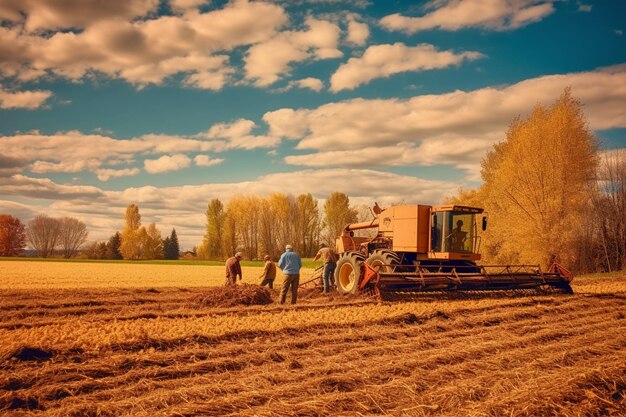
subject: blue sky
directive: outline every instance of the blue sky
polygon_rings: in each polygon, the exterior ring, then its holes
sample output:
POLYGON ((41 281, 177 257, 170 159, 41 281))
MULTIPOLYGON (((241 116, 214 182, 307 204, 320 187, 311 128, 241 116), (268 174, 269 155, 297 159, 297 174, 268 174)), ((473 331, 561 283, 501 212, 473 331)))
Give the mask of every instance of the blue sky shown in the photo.
POLYGON ((527 114, 536 103, 552 103, 567 85, 583 104, 590 125, 606 148, 626 148, 626 2, 610 0, 496 0, 366 1, 312 0, 263 2, 182 0, 70 0, 4 0, 0 4, 0 210, 27 220, 40 213, 75 216, 87 222, 91 239, 104 239, 123 226, 123 211, 129 203, 139 204, 144 223, 155 222, 165 234, 175 226, 186 248, 201 240, 206 204, 216 196, 226 202, 232 195, 311 192, 321 201, 333 191, 346 192, 354 203, 437 203, 460 188, 480 185, 480 161, 492 144, 503 139, 512 117, 527 114))

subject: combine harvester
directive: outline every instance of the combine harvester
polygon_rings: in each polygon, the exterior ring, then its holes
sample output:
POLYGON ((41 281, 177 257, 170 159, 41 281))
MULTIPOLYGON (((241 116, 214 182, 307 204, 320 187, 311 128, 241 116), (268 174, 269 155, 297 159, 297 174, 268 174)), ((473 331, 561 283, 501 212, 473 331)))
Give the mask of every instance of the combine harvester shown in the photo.
MULTIPOLYGON (((383 210, 376 204, 373 209, 377 217, 370 222, 348 224, 336 241, 337 251, 340 255, 335 271, 335 280, 338 293, 353 294, 372 291, 379 296, 384 292, 400 292, 511 290, 537 289, 541 291, 556 289, 569 294, 573 293, 570 283, 574 274, 555 262, 547 271, 542 271, 539 265, 477 265, 481 257, 479 252, 481 239, 477 232, 477 215, 483 213, 483 209, 456 205, 431 206, 425 205, 408 205, 394 206, 383 210), (378 228, 375 238, 354 237, 354 230, 378 228)), ((482 231, 486 230, 487 218, 483 216, 481 221, 482 231)))

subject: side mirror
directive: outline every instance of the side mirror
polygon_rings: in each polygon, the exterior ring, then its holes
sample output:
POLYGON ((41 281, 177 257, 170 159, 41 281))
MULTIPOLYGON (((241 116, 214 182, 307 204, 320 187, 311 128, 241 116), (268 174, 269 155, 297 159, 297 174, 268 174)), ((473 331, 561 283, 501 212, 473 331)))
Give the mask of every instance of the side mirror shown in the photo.
POLYGON ((482 218, 482 231, 485 231, 487 228, 487 218, 488 217, 484 216, 482 218))

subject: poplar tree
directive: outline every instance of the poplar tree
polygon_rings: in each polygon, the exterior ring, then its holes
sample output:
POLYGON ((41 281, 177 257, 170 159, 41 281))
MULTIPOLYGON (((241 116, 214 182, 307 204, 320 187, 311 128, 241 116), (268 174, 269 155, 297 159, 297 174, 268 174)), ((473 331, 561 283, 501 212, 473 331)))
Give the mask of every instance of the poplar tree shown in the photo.
POLYGON ((136 260, 141 258, 141 249, 140 247, 141 241, 139 234, 139 230, 141 225, 141 217, 139 213, 139 207, 134 204, 130 204, 127 208, 125 214, 125 226, 122 232, 121 237, 120 253, 121 253, 124 259, 136 260))

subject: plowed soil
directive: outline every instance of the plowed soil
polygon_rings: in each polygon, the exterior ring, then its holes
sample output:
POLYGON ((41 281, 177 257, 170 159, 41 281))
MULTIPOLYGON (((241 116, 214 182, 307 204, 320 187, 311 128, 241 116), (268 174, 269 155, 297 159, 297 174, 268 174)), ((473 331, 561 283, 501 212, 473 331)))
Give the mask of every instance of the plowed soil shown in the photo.
POLYGON ((178 289, 4 290, 0 291, 0 412, 7 415, 92 416, 184 416, 207 415, 277 416, 362 415, 437 416, 626 416, 626 278, 580 280, 574 295, 548 294, 479 294, 473 297, 431 296, 383 301, 367 297, 323 297, 312 290, 301 290, 301 303, 295 306, 265 305, 237 305, 226 307, 205 302, 213 296, 210 288, 178 289))

